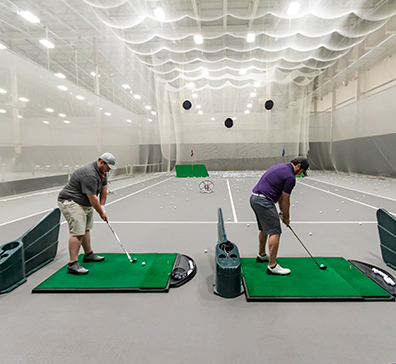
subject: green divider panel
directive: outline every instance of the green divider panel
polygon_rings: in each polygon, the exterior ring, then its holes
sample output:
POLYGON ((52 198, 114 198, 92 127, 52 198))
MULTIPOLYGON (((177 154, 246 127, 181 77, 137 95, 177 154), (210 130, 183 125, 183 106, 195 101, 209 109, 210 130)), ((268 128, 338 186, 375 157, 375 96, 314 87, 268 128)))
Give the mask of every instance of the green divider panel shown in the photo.
POLYGON ((209 175, 205 165, 191 164, 193 165, 177 165, 175 166, 176 170, 176 176, 181 178, 190 177, 208 177, 209 175))

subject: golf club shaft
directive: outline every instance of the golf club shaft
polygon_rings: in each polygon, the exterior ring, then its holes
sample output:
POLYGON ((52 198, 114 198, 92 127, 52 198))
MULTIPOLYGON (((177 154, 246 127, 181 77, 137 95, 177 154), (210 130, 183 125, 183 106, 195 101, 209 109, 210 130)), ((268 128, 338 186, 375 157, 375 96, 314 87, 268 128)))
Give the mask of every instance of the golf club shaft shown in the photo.
POLYGON ((309 251, 302 242, 294 231, 290 225, 289 224, 289 229, 290 229, 301 244, 310 256, 318 267, 320 268, 319 264, 316 261, 309 251))
POLYGON ((110 229, 114 235, 116 239, 126 254, 128 258, 130 261, 131 263, 132 261, 132 259, 127 251, 121 242, 116 233, 110 224, 108 220, 106 220, 107 223, 110 229))

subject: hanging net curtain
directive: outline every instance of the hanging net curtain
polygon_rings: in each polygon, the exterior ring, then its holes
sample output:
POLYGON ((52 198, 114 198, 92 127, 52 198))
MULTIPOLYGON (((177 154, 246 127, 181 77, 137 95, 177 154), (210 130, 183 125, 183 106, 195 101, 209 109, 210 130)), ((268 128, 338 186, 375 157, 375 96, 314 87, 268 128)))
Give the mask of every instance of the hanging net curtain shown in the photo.
POLYGON ((205 163, 209 169, 261 169, 299 154, 307 154, 309 147, 309 125, 314 79, 345 57, 372 33, 383 27, 396 12, 395 2, 351 1, 300 1, 298 9, 290 11, 291 1, 266 2, 228 1, 225 9, 223 1, 176 1, 158 2, 131 0, 83 0, 90 6, 100 20, 109 27, 117 38, 123 41, 139 62, 151 71, 147 81, 155 86, 155 98, 152 103, 155 110, 162 155, 167 160, 169 170, 176 163, 205 163), (192 102, 192 108, 186 111, 182 106, 184 99, 192 102), (233 119, 233 127, 227 129, 223 123, 228 118, 233 119), (274 108, 267 110, 264 103, 269 100, 274 101, 274 108), (247 33, 255 34, 254 41, 247 42, 247 33), (162 6, 162 14, 157 13, 157 6, 162 6))

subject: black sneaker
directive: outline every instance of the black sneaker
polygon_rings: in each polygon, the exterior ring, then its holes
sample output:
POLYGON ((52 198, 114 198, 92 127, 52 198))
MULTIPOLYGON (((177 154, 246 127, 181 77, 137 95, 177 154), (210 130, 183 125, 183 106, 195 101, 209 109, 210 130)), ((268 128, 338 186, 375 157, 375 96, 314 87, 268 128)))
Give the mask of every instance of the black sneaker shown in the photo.
POLYGON ((269 262, 269 258, 267 254, 266 254, 263 256, 257 255, 256 260, 256 262, 260 263, 265 262, 269 263, 267 262, 269 262))
POLYGON ((101 256, 98 255, 92 252, 87 255, 84 255, 83 260, 83 262, 100 262, 105 260, 105 257, 101 256))
POLYGON ((67 269, 67 273, 71 274, 80 275, 84 275, 89 273, 89 270, 81 266, 78 262, 74 262, 72 265, 68 264, 67 269))

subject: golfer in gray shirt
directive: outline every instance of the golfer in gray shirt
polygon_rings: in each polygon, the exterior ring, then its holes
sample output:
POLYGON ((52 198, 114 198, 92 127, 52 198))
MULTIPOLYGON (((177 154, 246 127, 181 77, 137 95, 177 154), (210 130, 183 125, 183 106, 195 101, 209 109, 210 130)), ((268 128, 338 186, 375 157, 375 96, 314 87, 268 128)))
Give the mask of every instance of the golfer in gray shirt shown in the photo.
POLYGON ((71 274, 81 275, 89 273, 88 269, 81 266, 78 261, 78 255, 82 245, 85 254, 83 258, 83 262, 100 262, 104 260, 104 257, 99 256, 92 251, 91 244, 90 231, 93 226, 93 209, 95 209, 100 216, 102 220, 107 221, 107 217, 104 208, 107 197, 107 174, 111 169, 115 170, 115 157, 110 153, 103 153, 98 160, 88 164, 78 169, 72 174, 68 183, 60 192, 58 196, 58 205, 68 224, 70 236, 69 239, 69 249, 70 261, 67 268, 67 272, 71 274))

